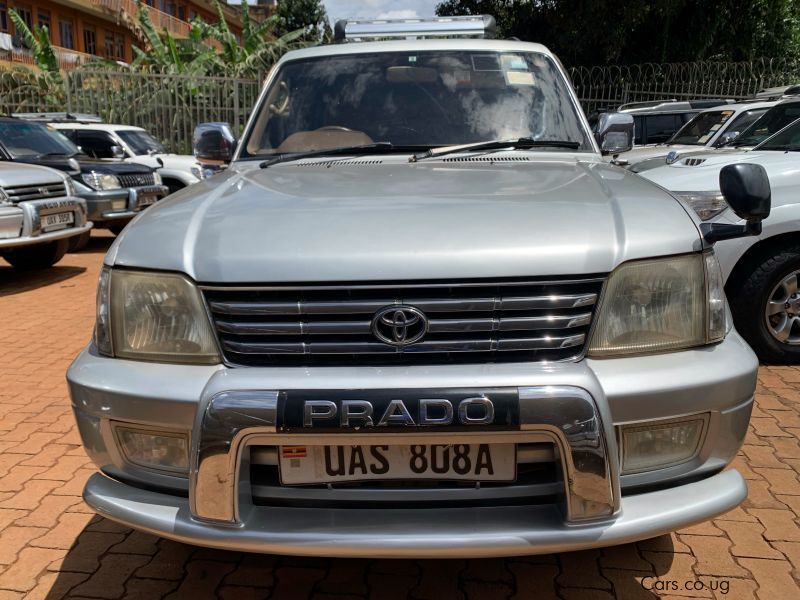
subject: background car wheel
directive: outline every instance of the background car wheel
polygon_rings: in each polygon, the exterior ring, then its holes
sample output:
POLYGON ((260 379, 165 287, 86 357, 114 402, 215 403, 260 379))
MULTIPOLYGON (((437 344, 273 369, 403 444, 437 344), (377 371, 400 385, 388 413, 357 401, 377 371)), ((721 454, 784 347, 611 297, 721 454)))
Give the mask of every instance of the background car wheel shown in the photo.
POLYGON ((67 252, 69 245, 69 239, 62 239, 51 242, 15 249, 7 252, 3 257, 7 261, 14 267, 21 270, 32 270, 48 268, 58 262, 67 252))
POLYGON ((779 250, 776 254, 767 257, 744 274, 736 286, 731 287, 728 296, 736 327, 763 362, 800 363, 800 245, 779 250))
POLYGON ((123 230, 125 226, 126 225, 113 225, 108 228, 114 235, 119 235, 123 230))
POLYGON ((184 188, 185 184, 178 180, 174 179, 164 178, 163 182, 168 188, 169 192, 167 193, 172 194, 179 190, 184 188))
POLYGON ((88 244, 90 240, 91 235, 90 231, 86 231, 80 235, 69 238, 69 243, 68 252, 77 252, 84 249, 88 244))

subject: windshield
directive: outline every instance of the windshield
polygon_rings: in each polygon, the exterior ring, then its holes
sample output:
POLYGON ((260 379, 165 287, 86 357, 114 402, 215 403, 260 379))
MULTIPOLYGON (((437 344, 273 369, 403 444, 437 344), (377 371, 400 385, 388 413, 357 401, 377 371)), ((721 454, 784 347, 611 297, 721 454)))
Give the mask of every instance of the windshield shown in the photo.
POLYGON ((673 144, 698 145, 705 145, 731 116, 734 114, 734 110, 723 110, 719 111, 712 111, 699 113, 689 121, 670 139, 668 143, 673 144))
POLYGON ((492 140, 525 138, 576 142, 583 151, 592 150, 566 83, 552 60, 539 53, 519 52, 501 53, 482 51, 415 51, 333 56, 286 62, 277 72, 258 109, 253 126, 242 147, 243 158, 387 142, 399 147, 429 147, 473 143, 492 140))
POLYGON ((800 117, 800 103, 792 103, 788 104, 780 104, 771 108, 742 133, 734 142, 734 146, 755 146, 767 139, 800 117))
POLYGON ((800 118, 790 126, 767 140, 756 148, 758 150, 772 150, 795 151, 800 150, 800 118))
POLYGON ((34 157, 53 155, 63 155, 72 156, 79 152, 78 148, 63 135, 39 123, 20 121, 2 120, 0 124, 0 141, 13 158, 34 157))
POLYGON ((116 133, 129 147, 133 151, 135 155, 146 155, 151 153, 165 153, 166 150, 162 144, 148 132, 136 130, 117 130, 116 133))

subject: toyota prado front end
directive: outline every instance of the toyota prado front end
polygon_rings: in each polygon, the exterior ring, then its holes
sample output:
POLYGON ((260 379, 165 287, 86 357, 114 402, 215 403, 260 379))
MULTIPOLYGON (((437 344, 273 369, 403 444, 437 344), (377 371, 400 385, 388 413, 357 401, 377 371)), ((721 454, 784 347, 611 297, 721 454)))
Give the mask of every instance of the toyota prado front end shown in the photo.
MULTIPOLYGON (((487 39, 357 40, 415 33, 359 21, 336 28, 348 42, 291 52, 273 69, 227 170, 181 191, 139 215, 110 248, 99 281, 94 339, 68 370, 72 402, 85 448, 100 470, 87 483, 84 498, 100 515, 153 534, 198 545, 257 552, 374 557, 515 555, 588 548, 652 537, 714 517, 737 506, 747 496, 744 479, 728 466, 745 437, 755 391, 757 359, 731 326, 713 240, 754 232, 769 205, 769 189, 757 169, 728 172, 729 203, 748 218, 748 225, 724 231, 703 228, 691 208, 643 178, 604 162, 601 155, 631 145, 631 117, 604 115, 594 138, 559 62, 542 45, 487 39)), ((483 19, 467 18, 398 26, 425 27, 425 37, 484 27, 483 19)))

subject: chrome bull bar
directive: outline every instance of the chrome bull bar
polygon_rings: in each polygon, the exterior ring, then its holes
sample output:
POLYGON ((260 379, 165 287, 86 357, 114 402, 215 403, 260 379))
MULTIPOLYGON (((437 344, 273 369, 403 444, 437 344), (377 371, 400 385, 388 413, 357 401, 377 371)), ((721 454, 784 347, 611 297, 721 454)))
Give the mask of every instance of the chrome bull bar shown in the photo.
MULTIPOLYGON (((253 444, 282 445, 357 444, 386 443, 389 436, 394 444, 441 442, 443 434, 418 431, 399 433, 284 434, 276 432, 279 391, 224 391, 212 397, 198 415, 192 440, 191 470, 189 495, 191 513, 195 519, 221 525, 240 526, 245 522, 251 502, 244 449, 253 444)), ((447 433, 447 440, 456 443, 494 442, 519 443, 550 441, 557 447, 564 481, 563 511, 567 524, 578 524, 611 518, 619 510, 620 496, 616 462, 609 459, 616 454, 612 427, 604 423, 593 397, 581 388, 566 386, 519 387, 520 431, 486 431, 447 433)))

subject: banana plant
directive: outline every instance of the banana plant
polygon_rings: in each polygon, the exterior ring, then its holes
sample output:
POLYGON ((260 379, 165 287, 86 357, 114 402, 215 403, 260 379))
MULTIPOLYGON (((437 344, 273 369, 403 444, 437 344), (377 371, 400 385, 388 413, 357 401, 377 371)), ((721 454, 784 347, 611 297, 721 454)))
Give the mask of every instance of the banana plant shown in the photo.
POLYGON ((14 9, 9 9, 8 14, 15 27, 16 31, 22 38, 26 46, 31 52, 36 65, 42 72, 47 73, 57 82, 61 82, 60 70, 58 60, 50 40, 48 28, 42 25, 37 25, 33 27, 33 31, 29 28, 27 24, 14 9))

